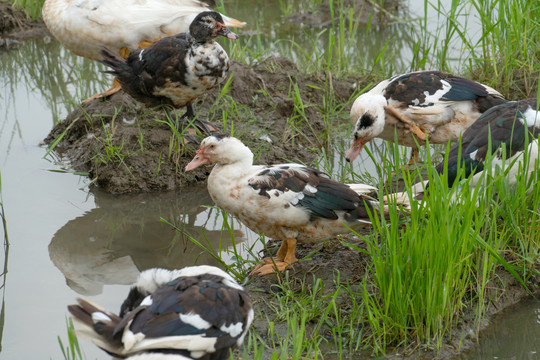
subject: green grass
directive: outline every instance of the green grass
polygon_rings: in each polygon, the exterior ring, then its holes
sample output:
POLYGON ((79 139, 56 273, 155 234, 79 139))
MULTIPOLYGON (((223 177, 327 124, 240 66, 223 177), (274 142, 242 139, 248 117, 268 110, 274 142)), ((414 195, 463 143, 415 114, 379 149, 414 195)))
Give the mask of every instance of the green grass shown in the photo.
POLYGON ((12 3, 14 7, 23 9, 26 14, 33 19, 37 19, 41 17, 41 10, 45 1, 46 0, 13 0, 12 3))
MULTIPOLYGON (((520 175, 514 188, 509 188, 506 169, 485 172, 484 186, 471 186, 470 179, 465 179, 448 189, 445 176, 439 176, 431 167, 427 167, 427 176, 430 182, 429 195, 423 203, 414 202, 404 218, 395 213, 387 220, 373 213, 374 231, 367 235, 360 235, 368 246, 360 248, 349 244, 353 250, 366 254, 369 258, 365 276, 359 284, 350 284, 336 272, 333 289, 325 289, 328 285, 315 277, 309 284, 301 279, 289 277, 288 272, 278 278, 271 297, 263 300, 267 305, 256 315, 266 323, 268 331, 261 333, 253 332, 243 351, 258 356, 254 359, 323 358, 336 355, 340 359, 369 350, 377 354, 385 354, 395 349, 409 356, 418 348, 439 351, 450 337, 463 336, 455 327, 466 313, 473 317, 473 327, 479 328, 491 303, 504 292, 504 286, 498 279, 503 271, 512 276, 527 289, 530 276, 538 276, 540 225, 540 214, 537 209, 540 198, 540 188, 534 186, 540 175, 537 170, 530 179, 520 175)), ((257 256, 251 252, 209 247, 193 237, 193 241, 205 251, 211 252, 242 282, 257 256), (233 262, 223 261, 222 253, 233 252, 233 262)), ((400 171, 408 192, 418 175, 402 171, 400 165, 407 161, 407 155, 396 146, 389 146, 379 150, 391 154, 380 163, 378 178, 388 177, 390 172, 400 171)), ((425 148, 421 156, 429 163, 435 161, 425 148)), ((388 190, 380 185, 381 196, 388 190)), ((491 168, 489 158, 485 168, 491 168)), ((224 220, 229 216, 223 211, 224 220)))
POLYGON ((78 339, 75 333, 75 329, 71 318, 66 318, 67 338, 67 342, 65 345, 60 336, 58 336, 58 342, 64 358, 64 360, 84 360, 85 358, 82 352, 79 344, 78 339))
POLYGON ((4 256, 1 276, 2 278, 2 282, 0 288, 2 292, 2 296, 0 314, 0 345, 3 338, 6 312, 5 311, 5 297, 6 285, 8 269, 8 263, 10 243, 9 240, 6 216, 2 194, 2 183, 1 170, 0 173, 0 218, 2 225, 4 241, 4 256))

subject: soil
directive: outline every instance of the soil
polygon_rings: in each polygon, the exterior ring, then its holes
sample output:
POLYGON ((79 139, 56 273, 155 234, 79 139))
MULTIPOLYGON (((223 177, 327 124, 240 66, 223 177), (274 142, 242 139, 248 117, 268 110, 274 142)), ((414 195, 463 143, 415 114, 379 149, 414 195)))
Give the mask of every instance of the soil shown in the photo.
MULTIPOLYGON (((155 119, 165 120, 163 109, 149 109, 138 104, 122 91, 107 99, 96 99, 82 105, 55 127, 44 141, 49 145, 62 136, 55 149, 68 159, 75 170, 87 172, 98 186, 111 193, 118 193, 177 189, 191 184, 204 182, 211 168, 207 167, 187 173, 181 171, 194 155, 199 139, 192 136, 187 144, 176 141, 170 126, 155 119), (122 149, 111 156, 112 148, 122 149)), ((291 161, 308 163, 314 159, 321 144, 318 139, 324 131, 324 122, 318 107, 330 85, 337 103, 345 102, 352 96, 355 86, 351 80, 335 80, 329 75, 301 75, 294 63, 284 57, 271 57, 252 67, 232 61, 230 70, 232 81, 227 97, 233 101, 221 101, 214 105, 222 89, 216 87, 194 105, 196 111, 201 111, 200 118, 211 121, 219 133, 227 132, 219 108, 233 104, 242 112, 242 118, 230 119, 227 125, 230 129, 234 120, 234 134, 242 139, 256 154, 256 163, 270 163, 291 161), (303 110, 309 120, 299 123, 299 132, 293 133, 287 121, 295 112, 295 104, 289 90, 293 85, 298 87, 302 97, 303 110), (209 113, 217 116, 211 119, 209 113)), ((337 128, 348 126, 348 119, 333 119, 337 128)), ((176 113, 182 115, 182 109, 176 113)))
MULTIPOLYGON (((95 100, 81 105, 51 131, 44 141, 49 144, 56 142, 55 149, 73 169, 87 172, 101 190, 117 193, 179 189, 191 184, 204 182, 211 168, 198 169, 186 174, 182 170, 192 157, 200 139, 192 136, 187 143, 178 140, 168 125, 162 122, 164 115, 160 109, 149 109, 141 106, 121 91, 106 100, 95 100)), ((221 88, 215 89, 199 100, 194 106, 200 117, 212 122, 219 132, 230 132, 232 121, 221 117, 221 109, 236 106, 242 115, 241 119, 234 119, 234 133, 256 152, 256 163, 270 163, 288 161, 309 163, 315 158, 320 147, 328 145, 321 134, 325 128, 319 109, 325 91, 333 92, 337 103, 346 102, 353 94, 356 86, 361 87, 358 79, 333 79, 331 74, 301 74, 294 63, 283 57, 271 57, 254 66, 248 66, 233 62, 231 66, 232 82, 227 97, 216 102, 220 95, 221 88), (304 110, 310 122, 299 123, 299 132, 293 132, 285 120, 298 111, 290 90, 294 84, 298 86, 304 110)), ((315 248, 297 246, 297 256, 301 261, 293 265, 288 272, 290 282, 299 289, 313 284, 314 279, 321 279, 326 293, 335 290, 338 271, 340 281, 347 281, 352 287, 359 286, 369 265, 369 258, 361 252, 353 250, 335 239, 315 248), (309 253, 310 260, 304 259, 309 253)), ((29 20, 20 12, 0 1, 0 50, 14 41, 47 33, 42 23, 29 20)), ((452 338, 448 338, 440 352, 418 350, 409 356, 388 354, 390 358, 444 359, 476 344, 474 314, 466 313, 459 322, 452 338), (471 334, 463 339, 463 334, 471 334)), ((493 301, 482 327, 489 323, 490 316, 528 296, 522 286, 506 272, 500 271, 497 277, 499 283, 488 286, 493 294, 487 294, 493 301)), ((270 305, 275 300, 273 295, 281 290, 278 285, 281 279, 273 276, 253 277, 247 286, 258 309, 269 317, 273 317, 270 305)), ((325 18, 311 13, 291 15, 290 21, 311 24, 324 24, 325 18)), ((260 334, 266 334, 268 323, 259 319, 253 324, 260 334)), ((344 239, 360 248, 365 246, 362 240, 348 234, 344 239)), ((348 126, 348 118, 334 118, 335 128, 348 126)), ((538 279, 531 279, 532 291, 540 291, 538 279)), ((270 240, 267 248, 276 250, 281 242, 270 240)), ((276 324, 276 331, 286 331, 285 324, 276 324)), ((407 349, 398 349, 402 354, 415 348, 416 344, 407 349)), ((342 305, 346 306, 347 298, 341 298, 342 305)))
POLYGON ((34 20, 30 19, 20 10, 14 8, 4 0, 0 0, 0 50, 14 46, 18 41, 41 37, 45 36, 48 32, 47 28, 41 20, 34 20))

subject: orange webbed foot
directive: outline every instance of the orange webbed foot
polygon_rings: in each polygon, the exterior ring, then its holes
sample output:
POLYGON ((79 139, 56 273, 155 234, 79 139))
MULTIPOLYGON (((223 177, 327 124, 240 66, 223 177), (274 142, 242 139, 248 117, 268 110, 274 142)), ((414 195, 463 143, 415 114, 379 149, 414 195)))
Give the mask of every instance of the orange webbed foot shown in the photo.
POLYGON ((82 101, 83 105, 95 99, 108 97, 111 96, 117 92, 121 90, 121 86, 117 79, 116 78, 113 80, 113 84, 111 88, 101 93, 96 94, 82 101))
POLYGON ((273 259, 268 258, 263 260, 265 261, 265 264, 260 264, 256 265, 254 269, 249 273, 250 276, 254 275, 263 276, 271 274, 278 272, 282 272, 286 270, 291 264, 283 261, 277 260, 272 261, 273 259))

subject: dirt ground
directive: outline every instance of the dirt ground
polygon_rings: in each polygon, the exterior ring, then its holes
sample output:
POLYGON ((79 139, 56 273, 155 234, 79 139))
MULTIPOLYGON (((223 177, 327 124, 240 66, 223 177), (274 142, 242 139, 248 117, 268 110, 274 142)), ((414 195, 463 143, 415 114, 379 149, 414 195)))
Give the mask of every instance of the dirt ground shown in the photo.
MULTIPOLYGON (((111 193, 119 193, 143 191, 170 190, 205 181, 211 168, 205 167, 186 174, 182 170, 194 155, 198 140, 171 149, 172 130, 168 125, 155 120, 165 118, 164 110, 144 108, 124 93, 119 93, 106 100, 99 99, 83 104, 53 129, 44 142, 50 144, 63 135, 56 148, 71 164, 76 170, 88 172, 97 185, 111 193), (122 149, 120 156, 109 158, 110 146, 122 149)), ((324 130, 324 122, 317 107, 321 102, 328 82, 324 75, 303 76, 289 59, 279 57, 272 57, 255 66, 249 67, 233 61, 230 70, 233 78, 228 95, 242 111, 242 119, 229 119, 229 125, 234 120, 234 131, 256 154, 256 163, 268 163, 291 161, 310 162, 315 156, 319 146, 315 136, 324 130), (304 110, 309 120, 299 125, 304 135, 294 134, 285 120, 295 112, 294 100, 288 92, 292 85, 298 85, 301 94, 304 110)), ((331 85, 337 102, 346 102, 354 91, 353 81, 332 80, 331 85)), ((210 120, 208 114, 221 90, 215 88, 194 105, 196 111, 201 111, 201 119, 210 120)), ((223 120, 219 117, 212 120, 218 134, 224 132, 223 120)), ((336 126, 347 127, 348 119, 334 119, 336 126)), ((219 107, 230 106, 230 102, 221 102, 219 107)), ((213 114, 220 114, 222 109, 216 108, 213 114)), ((185 110, 179 109, 176 113, 181 116, 185 110)))
MULTIPOLYGON (((119 193, 178 189, 194 183, 204 183, 210 170, 209 166, 186 174, 182 170, 191 159, 197 146, 196 141, 186 144, 175 142, 170 126, 156 120, 165 118, 161 110, 148 109, 138 104, 124 93, 118 93, 109 99, 92 101, 81 105, 51 131, 45 140, 49 145, 59 139, 55 149, 75 170, 87 172, 98 187, 111 193, 119 193)), ((200 117, 212 121, 218 133, 225 130, 220 110, 236 105, 242 114, 242 119, 234 119, 234 132, 256 152, 256 163, 269 163, 293 161, 310 163, 316 155, 320 145, 315 139, 325 129, 319 108, 325 92, 333 92, 337 103, 347 101, 354 92, 356 82, 369 79, 333 79, 331 74, 302 75, 292 61, 281 57, 270 57, 254 67, 233 62, 231 66, 232 82, 226 100, 218 101, 218 108, 212 108, 222 89, 215 89, 198 101, 194 106, 196 111, 201 111, 200 117), (298 86, 309 122, 299 125, 301 134, 292 132, 286 120, 298 110, 290 90, 294 84, 298 86)), ((366 255, 342 245, 340 241, 332 240, 322 245, 310 260, 297 263, 289 270, 289 277, 300 289, 301 283, 312 284, 314 277, 323 280, 327 291, 334 290, 337 271, 354 286, 361 283, 369 260, 366 255)), ((0 0, 0 48, 13 45, 18 41, 44 33, 44 25, 40 22, 29 21, 22 13, 13 9, 0 0)), ((461 334, 471 332, 473 314, 465 314, 454 332, 454 338, 449 338, 438 356, 433 352, 417 352, 410 358, 443 359, 456 354, 457 344, 461 343, 461 349, 474 346, 476 339, 472 336, 460 340, 461 334)), ((496 303, 489 308, 489 316, 527 296, 525 290, 507 273, 501 272, 498 284, 493 284, 493 289, 501 289, 505 284, 508 291, 493 290, 496 303)), ((272 315, 268 305, 276 291, 276 277, 253 278, 249 286, 255 304, 262 312, 272 315)), ((291 21, 313 21, 313 14, 294 14, 291 21)), ((296 254, 300 260, 315 249, 299 246, 296 254)), ((336 126, 345 129, 349 122, 346 118, 331 119, 336 126)), ((266 334, 267 322, 255 322, 254 327, 266 334)), ((347 241, 363 247, 362 240, 346 235, 347 241)), ((271 240, 268 245, 277 249, 279 242, 271 240)), ((284 324, 278 324, 277 328, 285 331, 284 324)))

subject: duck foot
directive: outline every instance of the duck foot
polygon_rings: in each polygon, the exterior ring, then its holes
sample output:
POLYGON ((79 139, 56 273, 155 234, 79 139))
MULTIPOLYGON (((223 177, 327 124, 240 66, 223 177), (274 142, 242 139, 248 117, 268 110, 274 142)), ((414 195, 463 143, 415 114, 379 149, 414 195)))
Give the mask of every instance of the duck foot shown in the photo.
POLYGON ((412 133, 417 136, 420 141, 425 141, 428 137, 425 131, 414 122, 402 115, 397 110, 390 106, 385 106, 384 110, 389 114, 404 123, 406 128, 406 133, 412 133))
POLYGON ((265 258, 261 260, 264 261, 264 264, 259 264, 255 266, 253 270, 249 274, 249 276, 255 275, 262 276, 284 271, 293 264, 289 263, 283 260, 275 258, 265 258))
MULTIPOLYGON (((202 132, 207 135, 211 135, 211 133, 216 131, 216 128, 210 123, 206 121, 199 119, 195 119, 194 113, 192 107, 188 104, 186 113, 180 117, 176 116, 175 127, 180 132, 185 132, 192 133, 189 128, 193 126, 197 128, 202 132)), ((171 120, 173 119, 167 107, 164 107, 164 110, 168 118, 171 120)))
POLYGON ((105 91, 101 93, 96 94, 82 101, 82 104, 86 104, 95 99, 104 98, 110 97, 111 96, 121 90, 121 86, 120 84, 116 78, 114 78, 112 87, 105 91))
POLYGON ((185 114, 176 121, 176 126, 179 131, 186 128, 186 127, 193 126, 197 127, 200 131, 207 135, 211 135, 211 133, 216 131, 216 128, 209 122, 199 119, 194 120, 187 115, 189 114, 185 114))

